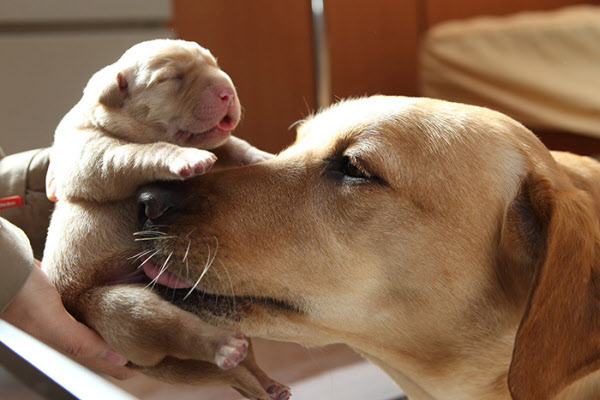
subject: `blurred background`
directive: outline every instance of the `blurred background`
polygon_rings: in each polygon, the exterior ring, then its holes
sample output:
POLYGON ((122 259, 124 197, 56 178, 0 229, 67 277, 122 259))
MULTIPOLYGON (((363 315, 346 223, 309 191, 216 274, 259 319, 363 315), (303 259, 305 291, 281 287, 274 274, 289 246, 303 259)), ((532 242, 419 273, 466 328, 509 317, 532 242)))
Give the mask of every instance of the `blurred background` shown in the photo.
POLYGON ((8 154, 51 144, 53 131, 62 116, 79 100, 82 89, 93 72, 117 59, 132 44, 152 38, 169 37, 195 41, 210 49, 236 84, 245 114, 236 134, 267 151, 277 152, 292 142, 295 134, 289 127, 326 103, 341 98, 374 94, 439 97, 485 105, 505 111, 535 129, 550 147, 588 153, 600 152, 596 137, 600 136, 598 89, 600 85, 598 69, 599 52, 598 0, 400 0, 296 0, 290 1, 260 0, 125 0, 56 0, 51 2, 0 0, 0 97, 1 145, 8 154), (582 5, 565 17, 552 17, 567 6, 582 5), (525 12, 535 12, 522 22, 511 15, 525 12), (584 122, 561 123, 555 120, 585 118, 584 122))
MULTIPOLYGON (((55 127, 64 114, 79 100, 83 88, 93 72, 114 61, 132 44, 154 38, 178 38, 194 41, 210 49, 236 85, 245 113, 236 134, 261 148, 275 153, 293 142, 295 134, 290 125, 340 98, 377 94, 433 97, 487 106, 509 114, 531 128, 551 149, 566 150, 582 154, 600 154, 600 0, 291 0, 287 1, 267 0, 54 0, 50 2, 30 0, 0 0, 0 144, 7 154, 50 145, 55 127)), ((342 345, 310 351, 295 345, 257 341, 257 358, 269 374, 299 389, 294 399, 376 399, 356 388, 390 385, 387 378, 360 362, 360 357, 342 345), (360 367, 339 380, 335 374, 350 365, 360 367), (359 378, 370 379, 368 385, 359 378)), ((216 389, 174 388, 141 378, 118 384, 142 399, 178 398, 239 399, 231 389, 216 389)), ((29 398, 0 373, 0 399, 29 398)), ((400 394, 386 388, 379 399, 391 399, 400 394)))

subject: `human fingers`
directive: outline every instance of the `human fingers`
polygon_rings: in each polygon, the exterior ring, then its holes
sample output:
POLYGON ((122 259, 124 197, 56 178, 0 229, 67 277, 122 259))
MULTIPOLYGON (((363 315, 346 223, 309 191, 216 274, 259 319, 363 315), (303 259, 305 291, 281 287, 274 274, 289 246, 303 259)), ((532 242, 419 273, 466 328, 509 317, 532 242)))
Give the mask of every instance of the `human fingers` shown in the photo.
POLYGON ((125 366, 129 361, 113 349, 94 331, 83 324, 75 320, 69 313, 63 321, 64 328, 54 330, 52 339, 54 347, 82 365, 97 372, 108 375, 120 380, 128 379, 136 375, 137 372, 125 366))
MULTIPOLYGON (((84 364, 97 365, 102 369, 98 371, 118 376, 126 376, 125 372, 121 370, 128 361, 114 350, 104 341, 100 335, 71 316, 64 307, 56 289, 49 279, 40 268, 34 267, 24 285, 2 315, 3 318, 75 360, 84 364), (113 364, 110 368, 108 364, 113 364)), ((39 261, 35 260, 35 264, 39 267, 39 261)))
POLYGON ((57 193, 56 183, 55 179, 54 170, 52 166, 52 161, 50 161, 46 175, 46 181, 45 179, 47 197, 50 201, 55 202, 58 200, 57 193))

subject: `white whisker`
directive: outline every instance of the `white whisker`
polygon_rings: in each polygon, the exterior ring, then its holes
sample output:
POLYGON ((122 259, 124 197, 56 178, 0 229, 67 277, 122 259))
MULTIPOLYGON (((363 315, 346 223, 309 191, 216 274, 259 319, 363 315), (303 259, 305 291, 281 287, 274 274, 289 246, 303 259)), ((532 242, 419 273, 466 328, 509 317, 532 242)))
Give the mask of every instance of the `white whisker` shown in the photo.
POLYGON ((184 300, 194 291, 211 266, 213 262, 209 262, 210 258, 210 247, 207 243, 208 251, 208 253, 207 260, 205 264, 204 269, 200 276, 190 290, 183 299, 184 300))
POLYGON ((135 241, 139 241, 156 240, 163 240, 167 239, 176 238, 176 236, 162 236, 162 237, 144 238, 137 238, 133 240, 135 241))
POLYGON ((208 252, 206 261, 205 265, 205 269, 209 268, 211 263, 210 264, 211 252, 210 245, 207 243, 208 252))
POLYGON ((145 263, 160 252, 160 250, 156 250, 140 264, 137 268, 138 269, 142 267, 145 263))
POLYGON ((193 232, 197 230, 196 226, 195 228, 193 228, 186 236, 186 237, 190 238, 189 237, 193 232))
POLYGON ((138 235, 151 234, 167 235, 168 234, 160 231, 152 230, 146 230, 144 231, 140 231, 133 233, 133 235, 138 236, 138 235))
POLYGON ((163 265, 160 270, 158 275, 145 287, 152 285, 153 289, 155 285, 160 277, 168 267, 168 262, 173 254, 173 251, 171 251, 171 252, 163 264, 163 265))
POLYGON ((219 247, 218 239, 217 238, 213 236, 215 238, 216 244, 215 251, 213 256, 210 262, 211 266, 212 265, 217 255, 217 254, 219 247))
POLYGON ((187 239, 190 241, 188 241, 188 245, 186 251, 182 260, 182 262, 185 262, 188 256, 190 249, 191 243, 192 243, 191 239, 187 239))
POLYGON ((145 250, 147 251, 143 251, 133 256, 128 258, 128 260, 132 260, 134 261, 142 257, 147 254, 151 253, 153 251, 151 250, 145 250))

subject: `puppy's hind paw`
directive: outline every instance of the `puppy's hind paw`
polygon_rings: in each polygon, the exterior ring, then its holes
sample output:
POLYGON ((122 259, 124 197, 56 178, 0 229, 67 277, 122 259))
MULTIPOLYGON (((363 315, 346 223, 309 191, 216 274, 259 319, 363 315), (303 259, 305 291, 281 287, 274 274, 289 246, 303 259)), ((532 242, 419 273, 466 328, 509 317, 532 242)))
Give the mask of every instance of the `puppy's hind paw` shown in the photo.
POLYGON ((238 333, 228 339, 224 344, 219 347, 215 357, 215 364, 220 368, 224 370, 228 370, 235 367, 245 359, 248 351, 248 341, 244 334, 238 333))
POLYGON ((290 388, 284 385, 275 382, 270 386, 266 390, 268 394, 268 398, 264 400, 286 400, 290 399, 291 395, 290 388))
POLYGON ((218 158, 213 154, 207 151, 191 148, 189 148, 182 151, 169 166, 170 170, 176 177, 184 179, 203 174, 209 170, 218 158))

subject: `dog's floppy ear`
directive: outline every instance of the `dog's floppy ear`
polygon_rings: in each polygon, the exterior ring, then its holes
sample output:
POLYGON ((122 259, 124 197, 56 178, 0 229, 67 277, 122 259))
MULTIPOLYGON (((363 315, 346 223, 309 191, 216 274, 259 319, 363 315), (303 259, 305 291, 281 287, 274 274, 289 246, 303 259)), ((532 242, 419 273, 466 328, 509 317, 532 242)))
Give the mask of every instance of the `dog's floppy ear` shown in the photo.
POLYGON ((600 235, 597 216, 591 198, 588 193, 573 186, 565 175, 559 180, 560 189, 548 179, 532 173, 525 179, 520 192, 508 211, 503 234, 503 241, 508 236, 508 245, 514 245, 522 260, 528 257, 534 267, 530 276, 532 284, 524 315, 517 332, 508 378, 509 390, 514 400, 535 399, 550 399, 571 383, 600 368, 600 235))
POLYGON ((99 103, 112 108, 118 108, 122 107, 128 92, 128 82, 123 72, 119 72, 114 80, 105 87, 101 92, 99 96, 99 103))

